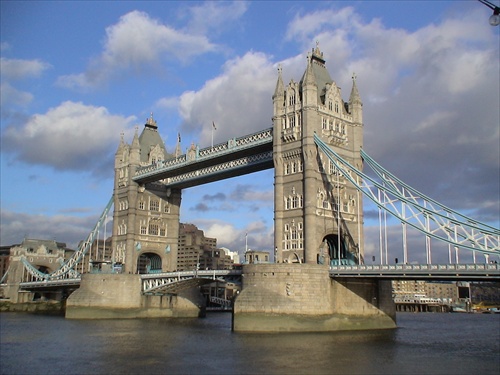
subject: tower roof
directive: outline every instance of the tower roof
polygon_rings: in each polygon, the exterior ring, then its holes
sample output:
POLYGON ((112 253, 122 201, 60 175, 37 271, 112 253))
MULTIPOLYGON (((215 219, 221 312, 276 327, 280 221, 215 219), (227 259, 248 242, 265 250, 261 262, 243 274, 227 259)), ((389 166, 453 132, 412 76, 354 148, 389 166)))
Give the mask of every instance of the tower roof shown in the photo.
POLYGON ((159 146, 163 152, 163 159, 170 157, 165 148, 164 143, 157 129, 158 129, 156 121, 153 119, 153 115, 151 112, 151 116, 147 119, 142 132, 139 137, 140 152, 141 158, 141 163, 149 163, 149 156, 150 152, 155 146, 159 146))
MULTIPOLYGON (((318 90, 318 102, 321 96, 325 89, 327 84, 331 84, 333 81, 326 67, 324 58, 322 53, 319 48, 318 42, 315 49, 314 47, 308 57, 308 67, 302 78, 300 82, 301 88, 305 82, 306 75, 312 71, 313 75, 314 75, 313 79, 317 86, 318 90)), ((307 79, 311 79, 309 76, 307 79)))

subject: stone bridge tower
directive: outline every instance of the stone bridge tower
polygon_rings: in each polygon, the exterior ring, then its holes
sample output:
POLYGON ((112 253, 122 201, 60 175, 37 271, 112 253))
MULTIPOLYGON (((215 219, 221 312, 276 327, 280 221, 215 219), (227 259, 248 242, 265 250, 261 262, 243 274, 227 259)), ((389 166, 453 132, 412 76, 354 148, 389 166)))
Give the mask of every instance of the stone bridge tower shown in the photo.
POLYGON ((147 120, 140 137, 136 131, 131 145, 126 144, 122 138, 115 156, 114 204, 112 246, 113 252, 113 263, 122 265, 124 273, 150 273, 172 271, 177 268, 177 257, 180 207, 181 201, 181 191, 176 189, 168 189, 160 181, 138 186, 132 179, 137 168, 141 166, 154 164, 174 156, 167 153, 163 142, 158 132, 157 124, 152 115, 147 120))
POLYGON ((359 150, 363 144, 363 127, 362 104, 354 77, 349 102, 342 101, 341 88, 330 78, 321 50, 316 46, 309 55, 306 69, 300 82, 292 81, 285 87, 280 66, 275 92, 273 96, 274 112, 273 121, 274 137, 275 191, 275 249, 277 262, 320 264, 357 263, 363 257, 363 215, 361 194, 342 177, 327 157, 319 152, 314 141, 315 132, 343 158, 358 168, 363 168, 359 150))

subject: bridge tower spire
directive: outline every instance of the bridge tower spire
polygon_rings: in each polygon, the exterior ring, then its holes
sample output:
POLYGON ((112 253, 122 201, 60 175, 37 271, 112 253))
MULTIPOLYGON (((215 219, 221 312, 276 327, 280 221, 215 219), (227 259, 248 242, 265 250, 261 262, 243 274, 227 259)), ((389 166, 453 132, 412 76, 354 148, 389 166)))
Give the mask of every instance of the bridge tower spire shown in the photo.
POLYGON ((283 86, 281 68, 273 98, 274 108, 273 125, 274 129, 275 199, 275 249, 277 262, 304 263, 315 264, 358 263, 362 257, 363 240, 362 225, 363 218, 361 196, 346 181, 328 160, 318 153, 313 136, 318 135, 346 159, 361 166, 360 148, 362 144, 362 104, 355 80, 349 102, 343 102, 340 88, 331 78, 318 43, 308 55, 306 69, 299 83, 291 80, 287 87, 283 86))

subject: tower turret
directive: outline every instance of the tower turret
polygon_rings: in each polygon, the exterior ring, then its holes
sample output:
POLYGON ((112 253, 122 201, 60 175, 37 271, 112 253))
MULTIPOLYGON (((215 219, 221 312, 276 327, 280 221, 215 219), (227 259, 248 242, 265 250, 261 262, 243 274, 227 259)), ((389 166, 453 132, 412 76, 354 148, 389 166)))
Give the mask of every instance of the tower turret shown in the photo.
POLYGON ((356 75, 354 72, 352 77, 353 83, 351 92, 349 100, 349 110, 353 118, 354 123, 363 124, 362 102, 358 90, 356 83, 356 75))

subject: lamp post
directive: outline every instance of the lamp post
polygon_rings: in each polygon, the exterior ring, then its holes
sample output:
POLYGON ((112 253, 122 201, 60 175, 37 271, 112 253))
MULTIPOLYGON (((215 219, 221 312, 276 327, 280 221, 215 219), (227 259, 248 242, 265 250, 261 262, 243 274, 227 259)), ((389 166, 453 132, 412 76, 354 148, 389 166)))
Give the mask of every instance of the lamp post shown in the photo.
POLYGON ((491 26, 496 26, 500 25, 500 7, 497 6, 486 0, 477 0, 488 7, 493 10, 493 14, 489 17, 489 22, 491 26))

